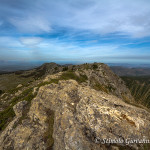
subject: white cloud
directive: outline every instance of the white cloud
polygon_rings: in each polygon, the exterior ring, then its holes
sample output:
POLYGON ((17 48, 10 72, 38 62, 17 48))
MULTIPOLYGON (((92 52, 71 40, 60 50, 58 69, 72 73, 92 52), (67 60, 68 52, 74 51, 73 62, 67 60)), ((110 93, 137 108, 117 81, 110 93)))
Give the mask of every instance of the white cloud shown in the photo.
POLYGON ((36 46, 39 47, 35 50, 41 51, 45 56, 54 56, 60 59, 73 59, 74 58, 78 59, 91 57, 93 58, 99 56, 105 56, 116 55, 118 52, 118 50, 116 50, 119 46, 120 45, 111 44, 107 44, 91 46, 87 46, 83 47, 78 45, 79 44, 64 42, 62 42, 58 40, 46 40, 46 39, 41 42, 41 43, 36 46), (43 51, 44 48, 44 53, 43 51))
POLYGON ((150 17, 149 19, 150 13, 150 1, 148 0, 124 0, 126 1, 118 0, 88 0, 78 1, 80 0, 71 1, 69 0, 64 3, 65 2, 59 0, 55 2, 51 2, 47 0, 45 1, 39 1, 39 5, 37 7, 42 10, 43 8, 43 14, 42 12, 43 17, 50 21, 51 22, 61 26, 75 28, 73 29, 86 30, 90 30, 97 33, 102 34, 116 33, 117 31, 120 35, 121 34, 129 35, 133 37, 141 37, 150 36, 150 17))
MULTIPOLYGON (((83 46, 78 45, 77 43, 71 42, 66 42, 68 41, 63 42, 57 39, 47 39, 36 37, 24 37, 17 39, 18 38, 8 37, 0 37, 0 52, 1 54, 0 59, 7 58, 9 60, 15 59, 20 60, 24 59, 29 60, 35 60, 56 61, 76 61, 80 62, 99 61, 103 61, 123 59, 127 59, 127 58, 132 56, 138 60, 146 58, 148 58, 144 60, 148 60, 149 57, 144 57, 147 56, 147 51, 144 50, 149 48, 126 48, 122 47, 122 44, 111 44, 109 43, 83 46), (9 44, 6 44, 6 40, 7 42, 9 44), (141 52, 142 50, 142 54, 141 56, 141 52)), ((133 43, 127 43, 130 44, 135 44, 133 43)))
POLYGON ((23 45, 30 46, 35 46, 41 42, 42 40, 42 38, 38 37, 22 37, 21 39, 20 37, 20 41, 23 45))
POLYGON ((104 34, 115 33, 127 35, 135 38, 138 37, 143 37, 150 36, 150 0, 81 0, 38 0, 34 1, 28 0, 23 0, 21 1, 17 0, 13 3, 11 0, 7 0, 4 7, 3 1, 0 11, 0 16, 13 25, 20 31, 24 33, 32 33, 36 34, 43 33, 47 33, 51 32, 53 27, 57 30, 56 26, 62 27, 66 27, 72 28, 76 30, 89 30, 96 33, 106 35, 104 34))
POLYGON ((13 47, 11 48, 15 47, 15 48, 19 47, 23 47, 23 45, 19 42, 17 38, 8 36, 0 36, 0 47, 11 47, 9 48, 13 47))
POLYGON ((21 18, 19 17, 11 18, 10 21, 18 30, 23 32, 26 33, 37 33, 50 32, 51 30, 50 24, 47 20, 42 17, 39 17, 37 13, 37 16, 33 16, 21 18))

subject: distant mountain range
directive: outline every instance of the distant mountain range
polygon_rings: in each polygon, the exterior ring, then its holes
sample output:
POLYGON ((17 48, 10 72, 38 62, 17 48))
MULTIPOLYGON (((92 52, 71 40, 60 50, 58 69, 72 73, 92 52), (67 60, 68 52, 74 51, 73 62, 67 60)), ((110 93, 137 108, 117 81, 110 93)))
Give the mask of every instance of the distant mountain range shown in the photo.
POLYGON ((143 68, 145 67, 141 68, 143 67, 139 68, 141 67, 137 68, 130 68, 118 66, 112 66, 110 67, 113 72, 119 76, 146 76, 150 75, 150 67, 148 68, 143 68))
POLYGON ((137 64, 123 63, 105 63, 109 66, 114 66, 118 67, 119 65, 119 67, 132 68, 150 68, 150 64, 137 64))
MULTIPOLYGON (((150 64, 135 64, 119 63, 106 63, 107 65, 111 67, 111 69, 118 75, 120 76, 129 75, 133 76, 138 75, 150 75, 150 64)), ((15 61, 0 61, 0 73, 4 73, 17 71, 24 70, 29 70, 40 66, 46 62, 43 61, 28 61, 30 62, 24 61, 19 61, 21 62, 15 61)), ((57 64, 62 65, 67 65, 65 66, 74 65, 80 64, 76 62, 75 62, 57 62, 57 64)))

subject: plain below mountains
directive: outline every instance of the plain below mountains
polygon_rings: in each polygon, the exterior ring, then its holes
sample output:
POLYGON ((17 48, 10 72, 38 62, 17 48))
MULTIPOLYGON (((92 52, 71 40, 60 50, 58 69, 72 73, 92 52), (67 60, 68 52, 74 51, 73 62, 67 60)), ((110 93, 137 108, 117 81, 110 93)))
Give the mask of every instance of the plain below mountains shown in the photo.
POLYGON ((112 66, 110 67, 113 72, 119 76, 150 76, 150 67, 148 68, 141 67, 137 68, 122 67, 120 66, 112 66))

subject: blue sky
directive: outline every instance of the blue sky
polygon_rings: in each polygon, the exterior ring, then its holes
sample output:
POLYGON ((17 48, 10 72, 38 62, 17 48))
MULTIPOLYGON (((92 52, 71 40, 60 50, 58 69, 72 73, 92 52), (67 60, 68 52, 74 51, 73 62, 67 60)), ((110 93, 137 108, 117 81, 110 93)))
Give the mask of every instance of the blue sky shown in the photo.
POLYGON ((0 0, 0 61, 51 61, 56 62, 60 61, 71 62, 105 62, 128 63, 150 63, 150 0, 81 0, 15 0, 0 0))

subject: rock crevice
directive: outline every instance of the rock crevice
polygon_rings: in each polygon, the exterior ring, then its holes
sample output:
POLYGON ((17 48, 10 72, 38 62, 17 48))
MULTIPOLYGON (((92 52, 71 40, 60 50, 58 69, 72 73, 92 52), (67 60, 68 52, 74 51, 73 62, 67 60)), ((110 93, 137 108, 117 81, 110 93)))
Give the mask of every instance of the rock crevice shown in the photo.
POLYGON ((17 113, 16 117, 0 135, 0 149, 7 149, 12 147, 16 150, 37 149, 45 150, 43 149, 66 150, 92 150, 90 149, 98 150, 118 148, 123 146, 127 148, 128 147, 135 149, 139 149, 137 144, 131 144, 127 146, 125 143, 115 144, 117 145, 103 144, 99 140, 106 139, 133 139, 143 139, 143 137, 150 139, 150 130, 149 126, 150 122, 150 113, 140 108, 130 105, 126 103, 121 99, 115 96, 108 94, 104 92, 94 90, 88 86, 84 86, 80 85, 74 80, 63 80, 56 84, 49 84, 41 87, 36 97, 32 100, 30 108, 26 118, 19 124, 14 128, 12 124, 17 120, 17 116, 21 116, 20 110, 25 104, 24 102, 16 104, 13 109, 19 108, 16 106, 20 106, 19 111, 14 111, 17 113), (8 134, 9 129, 12 131, 8 134))

